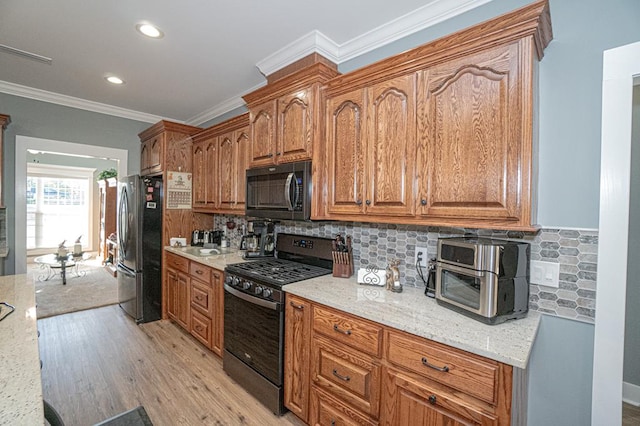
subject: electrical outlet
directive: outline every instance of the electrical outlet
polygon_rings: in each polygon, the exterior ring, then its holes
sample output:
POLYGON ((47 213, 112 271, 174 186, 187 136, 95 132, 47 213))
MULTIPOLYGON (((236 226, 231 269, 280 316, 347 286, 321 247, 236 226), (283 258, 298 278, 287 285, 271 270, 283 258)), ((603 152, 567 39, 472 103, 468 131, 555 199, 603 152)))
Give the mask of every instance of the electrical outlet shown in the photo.
POLYGON ((557 288, 559 287, 559 264, 557 263, 540 261, 531 261, 530 283, 557 288))
POLYGON ((427 267, 428 264, 427 249, 426 247, 416 247, 415 252, 414 265, 419 263, 422 267, 427 267))

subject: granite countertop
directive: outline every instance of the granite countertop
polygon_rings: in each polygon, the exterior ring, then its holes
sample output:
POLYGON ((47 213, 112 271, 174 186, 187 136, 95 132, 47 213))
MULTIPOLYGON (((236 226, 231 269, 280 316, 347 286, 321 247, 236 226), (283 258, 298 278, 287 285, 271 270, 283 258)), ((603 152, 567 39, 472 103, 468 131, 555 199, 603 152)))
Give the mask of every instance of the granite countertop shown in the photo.
MULTIPOLYGON (((528 317, 496 325, 487 325, 439 305, 434 299, 424 296, 424 288, 404 287, 403 293, 393 293, 381 287, 358 285, 355 276, 349 279, 337 278, 327 275, 283 286, 283 290, 321 304, 328 306, 398 329, 520 368, 526 368, 531 350, 538 329, 540 314, 535 311, 529 311, 528 317)), ((247 262, 241 257, 242 252, 230 250, 225 254, 204 257, 187 253, 188 247, 172 247, 168 246, 164 249, 205 265, 222 270, 229 264, 247 262)))
POLYGON ((190 246, 184 247, 180 247, 164 246, 166 251, 179 255, 200 263, 217 269, 222 270, 229 264, 246 262, 247 260, 243 259, 241 251, 233 249, 224 249, 224 254, 216 254, 209 256, 201 256, 188 253, 187 250, 195 248, 190 246))
MULTIPOLYGON (((26 275, 0 276, 0 301, 12 304, 16 310, 0 322, 0 424, 33 425, 44 423, 43 395, 42 388, 38 342, 34 284, 26 275)), ((8 308, 2 305, 1 318, 8 308)))
POLYGON ((403 293, 393 293, 381 287, 358 285, 355 277, 347 279, 324 276, 283 286, 284 291, 370 320, 391 327, 523 369, 527 367, 529 355, 538 329, 540 314, 535 311, 529 311, 527 317, 495 325, 487 325, 439 305, 434 299, 424 296, 424 288, 404 287, 403 293))

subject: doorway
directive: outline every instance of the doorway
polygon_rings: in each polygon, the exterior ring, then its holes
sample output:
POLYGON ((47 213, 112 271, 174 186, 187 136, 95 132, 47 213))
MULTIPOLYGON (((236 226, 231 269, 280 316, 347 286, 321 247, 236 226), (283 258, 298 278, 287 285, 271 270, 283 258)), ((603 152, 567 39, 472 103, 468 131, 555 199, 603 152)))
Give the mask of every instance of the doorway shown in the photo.
POLYGON ((624 343, 625 339, 625 313, 628 257, 630 201, 633 87, 640 82, 640 42, 604 51, 602 116, 601 171, 598 265, 593 374, 592 395, 592 425, 620 424, 622 416, 624 343))
POLYGON ((15 261, 15 274, 25 273, 27 268, 27 250, 26 246, 27 236, 26 212, 27 206, 26 196, 27 192, 27 156, 29 150, 70 155, 81 155, 90 157, 111 159, 117 161, 118 176, 127 176, 128 150, 88 145, 16 135, 15 166, 15 183, 16 187, 15 198, 15 239, 14 243, 15 261))

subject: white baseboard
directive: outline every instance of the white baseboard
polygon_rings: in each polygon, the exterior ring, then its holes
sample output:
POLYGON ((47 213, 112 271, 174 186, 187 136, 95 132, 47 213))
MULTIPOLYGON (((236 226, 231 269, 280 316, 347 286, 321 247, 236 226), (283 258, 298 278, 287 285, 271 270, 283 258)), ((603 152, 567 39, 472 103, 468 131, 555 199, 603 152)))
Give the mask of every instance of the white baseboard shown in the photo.
POLYGON ((623 401, 629 404, 640 407, 640 386, 632 384, 627 382, 623 382, 623 401))

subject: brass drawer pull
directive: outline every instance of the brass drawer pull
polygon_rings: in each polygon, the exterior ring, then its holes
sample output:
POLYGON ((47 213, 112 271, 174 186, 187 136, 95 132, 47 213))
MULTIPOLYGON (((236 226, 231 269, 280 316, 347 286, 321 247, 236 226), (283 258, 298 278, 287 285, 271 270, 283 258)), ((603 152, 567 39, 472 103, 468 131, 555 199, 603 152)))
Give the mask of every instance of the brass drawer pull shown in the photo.
POLYGON ((421 361, 422 361, 422 364, 430 368, 434 369, 438 371, 444 372, 448 372, 449 371, 449 367, 445 365, 446 366, 440 367, 436 366, 429 363, 426 357, 423 357, 421 361))
POLYGON ((333 375, 341 380, 346 381, 344 382, 349 382, 350 380, 350 376, 343 376, 338 373, 336 369, 333 369, 332 374, 333 372, 333 375))
POLYGON ((351 335, 351 330, 341 330, 336 323, 333 327, 334 331, 347 335, 351 335))
POLYGON ((293 302, 294 301, 290 301, 290 306, 291 306, 295 309, 299 310, 303 310, 304 308, 304 306, 302 305, 298 305, 293 302))

